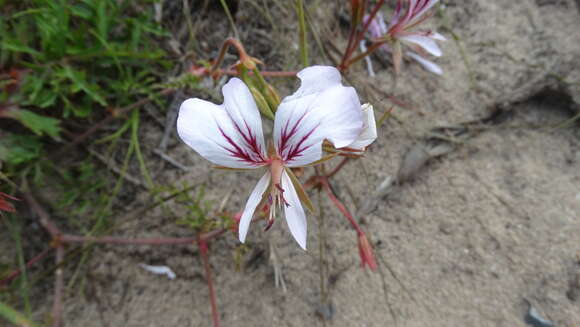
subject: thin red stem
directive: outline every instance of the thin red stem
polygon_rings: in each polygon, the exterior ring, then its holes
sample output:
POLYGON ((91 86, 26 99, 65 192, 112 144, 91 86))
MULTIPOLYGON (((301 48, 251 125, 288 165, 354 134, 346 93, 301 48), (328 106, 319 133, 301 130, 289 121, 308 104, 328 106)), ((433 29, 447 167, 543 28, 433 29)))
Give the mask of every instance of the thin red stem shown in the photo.
POLYGON ((327 178, 331 178, 332 177, 342 169, 350 159, 349 157, 345 157, 331 172, 326 175, 327 178))
POLYGON ((63 243, 89 243, 112 244, 125 244, 148 245, 169 245, 190 244, 208 241, 226 232, 229 229, 218 229, 216 230, 202 234, 198 237, 168 238, 138 238, 130 239, 119 237, 95 237, 71 235, 62 235, 59 240, 63 243))
POLYGON ((39 222, 49 233, 53 239, 57 239, 60 236, 61 232, 51 220, 48 214, 39 204, 30 192, 24 192, 23 195, 24 199, 27 201, 31 208, 39 217, 39 222))
POLYGON ((358 234, 364 234, 362 230, 351 214, 345 206, 335 195, 327 178, 325 177, 319 177, 320 183, 326 191, 330 199, 335 205, 338 209, 347 219, 351 224, 358 234))
MULTIPOLYGON (((43 259, 51 252, 52 248, 49 247, 44 250, 26 263, 26 267, 27 269, 31 267, 36 263, 43 259)), ((0 286, 9 284, 12 280, 20 275, 22 271, 19 269, 17 269, 5 277, 4 279, 0 280, 0 286)))
POLYGON ((56 248, 56 264, 57 268, 55 272, 55 285, 53 305, 51 317, 52 319, 52 327, 60 327, 61 323, 63 303, 62 297, 63 297, 64 282, 63 281, 63 272, 62 265, 64 257, 64 249, 62 245, 61 245, 56 248))
POLYGON ((349 62, 349 59, 359 43, 363 38, 371 23, 374 19, 385 0, 379 0, 371 12, 368 19, 363 26, 362 30, 360 31, 355 40, 351 45, 346 51, 346 55, 342 58, 344 58, 340 66, 340 71, 345 71, 348 67, 347 63, 349 62))
POLYGON ((360 54, 353 58, 346 61, 344 65, 346 69, 352 65, 354 63, 368 56, 378 49, 384 44, 387 42, 385 41, 381 41, 379 42, 374 42, 365 52, 360 54))
POLYGON ((210 301, 212 313, 212 319, 214 327, 220 327, 220 321, 215 291, 213 283, 211 268, 209 263, 208 250, 208 244, 204 239, 200 238, 199 241, 200 254, 203 262, 210 297, 210 301))

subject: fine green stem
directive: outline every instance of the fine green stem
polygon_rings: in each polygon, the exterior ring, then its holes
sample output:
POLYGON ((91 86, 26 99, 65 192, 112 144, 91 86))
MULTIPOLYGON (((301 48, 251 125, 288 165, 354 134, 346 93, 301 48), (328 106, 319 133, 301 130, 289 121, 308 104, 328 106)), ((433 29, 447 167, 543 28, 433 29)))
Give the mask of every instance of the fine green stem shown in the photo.
POLYGON ((296 9, 298 18, 299 28, 299 38, 300 56, 303 67, 309 66, 308 54, 307 31, 305 17, 305 12, 303 0, 296 0, 296 9))

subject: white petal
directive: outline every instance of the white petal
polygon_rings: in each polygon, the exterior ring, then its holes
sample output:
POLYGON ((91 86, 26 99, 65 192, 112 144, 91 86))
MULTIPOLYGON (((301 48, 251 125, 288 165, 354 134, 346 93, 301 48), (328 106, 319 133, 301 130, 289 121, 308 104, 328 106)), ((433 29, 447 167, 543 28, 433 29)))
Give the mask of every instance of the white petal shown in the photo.
POLYGON ((419 63, 428 71, 434 73, 438 75, 442 75, 443 73, 442 69, 438 65, 433 62, 426 59, 415 53, 411 52, 407 52, 407 55, 415 60, 419 63))
POLYGON ((357 138, 363 127, 362 113, 360 109, 360 102, 355 90, 351 87, 342 86, 339 71, 332 67, 313 66, 300 71, 297 76, 301 79, 301 85, 297 92, 283 100, 276 113, 274 128, 274 140, 278 152, 288 167, 302 166, 320 159, 322 153, 321 144, 326 138, 338 148, 347 146, 357 138))
POLYGON ((428 3, 419 11, 414 15, 413 19, 410 20, 408 24, 412 24, 419 19, 440 0, 428 0, 428 3))
POLYGON ((244 243, 249 227, 251 221, 256 208, 260 202, 264 193, 267 189, 270 183, 270 172, 268 171, 262 177, 258 182, 247 201, 239 223, 239 236, 240 242, 244 243))
MULTIPOLYGON (((373 77, 376 75, 375 74, 370 56, 365 56, 365 61, 368 73, 369 73, 369 76, 373 77)), ((366 40, 361 40, 359 46, 362 53, 366 52, 367 50, 366 44, 366 40)))
POLYGON ((401 40, 419 45, 421 47, 431 54, 438 57, 442 55, 442 52, 439 47, 435 41, 432 37, 414 34, 400 37, 401 40))
POLYGON ((400 19, 401 19, 402 9, 402 3, 401 1, 397 1, 396 7, 393 15, 390 22, 389 23, 389 29, 393 27, 394 25, 398 24, 400 19))
POLYGON ((284 101, 289 101, 312 94, 316 94, 335 86, 342 86, 341 82, 342 78, 339 71, 335 68, 330 66, 310 66, 298 72, 297 77, 301 80, 301 84, 298 90, 293 94, 284 98, 284 101))
POLYGON ((347 147, 353 149, 363 150, 369 145, 375 141, 377 137, 377 131, 375 118, 374 114, 374 110, 372 105, 367 103, 362 105, 361 109, 363 113, 364 125, 362 132, 356 140, 347 147))
POLYGON ((433 39, 440 41, 444 41, 448 40, 441 34, 436 32, 431 32, 431 34, 429 36, 433 39))
POLYGON ((307 236, 307 224, 306 217, 299 198, 289 176, 286 171, 283 171, 281 178, 281 186, 284 191, 284 197, 289 205, 284 208, 286 221, 290 231, 295 240, 296 240, 302 249, 306 250, 307 236))
POLYGON ((219 105, 197 98, 185 100, 181 105, 177 122, 177 131, 182 140, 206 159, 218 165, 234 168, 255 168, 264 164, 266 156, 261 121, 258 109, 248 88, 242 81, 233 77, 223 88, 224 104, 219 105))

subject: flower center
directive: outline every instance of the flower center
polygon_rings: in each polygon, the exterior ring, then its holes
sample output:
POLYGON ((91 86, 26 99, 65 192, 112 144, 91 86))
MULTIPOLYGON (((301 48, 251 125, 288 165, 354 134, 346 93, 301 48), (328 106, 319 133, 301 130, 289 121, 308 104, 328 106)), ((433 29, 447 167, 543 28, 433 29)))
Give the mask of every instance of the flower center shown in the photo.
POLYGON ((265 230, 270 229, 274 222, 276 216, 276 212, 278 208, 282 208, 282 206, 289 206, 289 203, 285 200, 284 195, 284 190, 281 185, 281 179, 284 168, 283 162, 280 158, 276 157, 270 160, 271 183, 270 192, 268 199, 270 208, 268 220, 265 230))

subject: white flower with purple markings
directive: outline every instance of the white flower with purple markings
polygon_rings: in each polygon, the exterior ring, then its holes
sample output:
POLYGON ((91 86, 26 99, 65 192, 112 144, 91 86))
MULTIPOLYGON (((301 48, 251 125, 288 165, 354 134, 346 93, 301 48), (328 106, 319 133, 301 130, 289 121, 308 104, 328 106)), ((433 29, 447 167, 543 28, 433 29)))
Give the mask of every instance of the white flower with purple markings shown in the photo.
POLYGON ((218 105, 198 98, 186 100, 181 106, 177 123, 178 134, 184 142, 206 159, 219 166, 236 169, 248 169, 267 168, 266 172, 258 182, 247 201, 239 223, 239 240, 244 243, 254 212, 262 204, 269 204, 268 229, 272 224, 278 212, 283 210, 291 234, 302 248, 306 250, 307 232, 307 223, 301 200, 306 194, 289 168, 300 167, 314 164, 323 159, 322 143, 327 140, 338 149, 353 144, 361 148, 361 140, 365 146, 373 142, 367 135, 361 135, 369 116, 361 110, 361 104, 354 88, 342 86, 340 73, 334 67, 314 66, 298 72, 302 84, 295 93, 283 99, 275 114, 273 140, 266 145, 263 134, 260 114, 249 88, 239 78, 232 78, 223 88, 224 104, 218 105))
MULTIPOLYGON (((394 14, 387 26, 381 14, 378 13, 369 25, 368 33, 371 38, 376 39, 385 39, 389 41, 391 46, 385 44, 381 46, 381 50, 392 53, 395 71, 399 72, 403 55, 403 51, 401 47, 401 43, 406 45, 414 51, 406 51, 405 54, 419 63, 427 70, 438 75, 442 75, 442 69, 435 63, 424 57, 428 54, 438 57, 442 56, 442 52, 436 41, 445 41, 446 39, 442 34, 429 30, 414 30, 414 28, 422 23, 432 15, 432 11, 428 11, 440 0, 398 0, 394 14), (405 11, 403 2, 409 2, 405 11)), ((364 19, 365 23, 370 18, 367 14, 364 19)))

